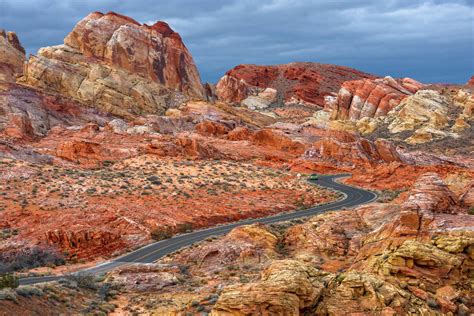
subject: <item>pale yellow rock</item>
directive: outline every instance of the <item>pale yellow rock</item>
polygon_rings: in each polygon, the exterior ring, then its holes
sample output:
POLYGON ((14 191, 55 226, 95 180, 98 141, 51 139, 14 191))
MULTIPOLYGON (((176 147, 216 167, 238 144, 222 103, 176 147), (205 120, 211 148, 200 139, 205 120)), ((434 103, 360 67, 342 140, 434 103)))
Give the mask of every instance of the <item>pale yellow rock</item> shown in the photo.
POLYGON ((428 142, 434 140, 438 139, 442 139, 446 137, 459 138, 459 134, 442 131, 428 126, 427 126, 414 130, 416 131, 412 134, 413 135, 404 141, 410 144, 419 144, 428 142))
POLYGON ((182 115, 182 111, 177 109, 168 109, 167 111, 166 109, 165 116, 172 117, 178 117, 182 115))
POLYGON ((31 56, 28 63, 26 74, 26 83, 48 91, 58 92, 69 96, 98 109, 123 117, 130 117, 147 113, 156 114, 163 114, 172 102, 174 96, 180 94, 157 83, 129 73, 123 70, 102 64, 88 63, 86 59, 74 49, 63 45, 44 48, 39 51, 39 56, 31 56))
POLYGON ((378 128, 379 124, 377 119, 372 118, 368 117, 364 117, 356 122, 356 125, 359 132, 364 135, 372 133, 378 128))
POLYGON ((470 126, 463 117, 459 117, 455 120, 455 124, 454 124, 451 129, 452 131, 458 133, 456 132, 461 132, 466 129, 470 127, 470 126))
POLYGON ((329 122, 328 127, 331 130, 342 131, 354 133, 358 131, 357 130, 356 123, 352 121, 345 121, 337 120, 333 120, 329 122))
POLYGON ((299 314, 299 310, 312 306, 320 297, 325 287, 323 278, 327 273, 322 272, 307 264, 294 260, 279 260, 271 263, 262 273, 261 280, 255 283, 240 285, 229 286, 225 288, 214 308, 211 315, 270 315, 274 314, 279 315, 295 315, 299 314))
POLYGON ((17 76, 21 75, 23 71, 23 66, 25 59, 25 55, 24 51, 20 51, 21 47, 15 47, 15 42, 14 40, 18 41, 15 33, 11 32, 6 32, 0 28, 0 81, 7 81, 14 82, 17 76))
POLYGON ((324 129, 328 128, 328 126, 330 119, 330 112, 321 110, 314 113, 312 117, 307 121, 302 124, 304 126, 313 126, 324 129))
POLYGON ((445 127, 447 123, 447 112, 449 104, 449 100, 438 92, 431 90, 421 90, 414 95, 406 98, 394 109, 387 114, 395 118, 388 127, 391 133, 397 133, 409 130, 413 130, 422 127, 430 127, 435 129, 439 129, 445 127))

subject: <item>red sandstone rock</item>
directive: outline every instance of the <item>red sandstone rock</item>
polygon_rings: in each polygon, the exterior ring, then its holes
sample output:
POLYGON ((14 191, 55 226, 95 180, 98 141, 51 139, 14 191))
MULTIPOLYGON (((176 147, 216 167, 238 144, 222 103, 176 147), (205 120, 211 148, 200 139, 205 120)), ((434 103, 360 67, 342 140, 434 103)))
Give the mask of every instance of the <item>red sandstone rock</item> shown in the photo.
POLYGON ((466 186, 465 191, 462 195, 461 194, 460 200, 463 205, 467 207, 473 207, 474 205, 474 181, 473 181, 468 185, 466 186))
POLYGON ((64 40, 65 45, 77 49, 87 57, 95 57, 111 65, 122 68, 131 73, 143 76, 171 88, 185 92, 189 95, 204 98, 203 88, 194 62, 189 52, 183 43, 179 34, 173 31, 166 22, 157 21, 153 26, 143 25, 128 17, 111 12, 105 14, 95 12, 90 14, 78 23, 69 35, 64 40))
POLYGON ((108 231, 103 231, 95 229, 93 230, 71 231, 57 230, 46 232, 46 240, 48 244, 58 246, 65 250, 80 251, 86 250, 91 251, 92 249, 103 248, 110 244, 119 240, 121 236, 108 231))
POLYGON ((388 141, 380 139, 374 142, 356 136, 350 133, 339 131, 330 131, 326 136, 315 142, 311 148, 304 154, 308 158, 318 158, 335 162, 338 164, 366 164, 373 165, 382 162, 388 163, 396 161, 400 162, 401 158, 396 150, 395 146, 388 141))
POLYGON ((298 154, 302 154, 305 148, 303 144, 296 142, 292 140, 288 137, 273 130, 268 129, 264 129, 257 132, 253 135, 252 140, 255 144, 267 146, 277 149, 285 151, 293 152, 298 154))
POLYGON ((35 137, 34 130, 30 120, 27 116, 22 113, 11 113, 9 117, 9 124, 5 127, 4 132, 6 136, 24 140, 29 139, 35 137))
POLYGON ((204 136, 218 136, 223 135, 229 132, 229 128, 225 125, 221 123, 207 120, 204 121, 196 125, 195 128, 196 132, 204 136))
POLYGON ((474 76, 472 76, 466 84, 466 85, 470 87, 474 87, 474 76))
POLYGON ((79 22, 70 34, 64 39, 64 45, 42 48, 36 56, 31 56, 26 67, 25 80, 27 84, 49 91, 59 92, 107 112, 123 117, 132 118, 145 113, 156 114, 164 114, 168 108, 183 104, 189 98, 203 99, 205 96, 198 72, 191 55, 183 43, 179 35, 170 29, 166 23, 158 22, 152 26, 142 25, 132 19, 113 13, 104 14, 96 12, 89 15, 79 22))
POLYGON ((88 163, 89 161, 93 162, 102 160, 102 157, 109 155, 111 153, 105 152, 103 148, 100 143, 82 140, 82 141, 77 140, 73 141, 65 141, 58 146, 56 153, 57 157, 76 162, 88 163))
POLYGON ((339 91, 336 98, 328 98, 326 101, 326 108, 332 112, 330 116, 334 119, 344 119, 357 120, 364 117, 376 117, 385 115, 406 97, 414 93, 424 85, 410 78, 405 78, 397 81, 390 77, 386 77, 382 79, 367 79, 345 82, 339 91))
POLYGON ((235 141, 250 140, 252 136, 252 134, 247 127, 237 127, 228 133, 227 138, 232 141, 235 141))
POLYGON ((306 104, 315 107, 320 107, 324 106, 324 97, 338 91, 344 81, 366 78, 374 78, 373 76, 347 67, 332 65, 313 63, 291 63, 284 65, 268 66, 246 65, 240 65, 228 71, 224 77, 219 81, 216 87, 216 92, 220 100, 229 103, 239 103, 250 95, 263 91, 266 88, 273 88, 277 90, 278 94, 282 96, 283 102, 287 104, 296 103, 306 104))

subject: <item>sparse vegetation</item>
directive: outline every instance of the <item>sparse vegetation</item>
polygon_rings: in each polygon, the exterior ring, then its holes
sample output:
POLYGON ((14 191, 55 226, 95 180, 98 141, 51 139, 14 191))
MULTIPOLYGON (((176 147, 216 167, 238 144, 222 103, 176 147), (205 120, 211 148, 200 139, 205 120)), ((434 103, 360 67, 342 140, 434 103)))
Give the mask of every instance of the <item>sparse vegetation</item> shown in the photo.
POLYGON ((0 253, 0 273, 4 273, 29 269, 41 266, 52 265, 63 265, 65 262, 64 256, 54 248, 44 247, 35 247, 30 249, 26 249, 19 252, 4 252, 0 253))
POLYGON ((11 273, 5 273, 1 275, 0 276, 0 289, 7 288, 17 288, 19 285, 19 281, 17 277, 13 274, 11 273))
POLYGON ((378 193, 378 201, 383 203, 387 203, 392 201, 396 199, 400 194, 407 191, 407 188, 402 188, 404 189, 388 190, 383 190, 378 193))

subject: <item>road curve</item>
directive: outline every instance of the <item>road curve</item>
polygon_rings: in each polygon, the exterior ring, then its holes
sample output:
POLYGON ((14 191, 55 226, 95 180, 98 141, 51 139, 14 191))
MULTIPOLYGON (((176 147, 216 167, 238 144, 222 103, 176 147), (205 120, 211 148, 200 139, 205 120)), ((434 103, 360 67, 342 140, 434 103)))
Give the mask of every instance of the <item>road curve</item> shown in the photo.
MULTIPOLYGON (((263 218, 242 220, 242 221, 222 225, 175 236, 171 238, 153 243, 112 260, 98 265, 91 268, 79 271, 74 273, 97 274, 107 272, 117 267, 127 265, 133 263, 151 263, 162 257, 179 249, 203 240, 211 236, 215 236, 224 235, 236 227, 256 223, 270 224, 323 213, 343 208, 349 208, 371 202, 378 196, 375 193, 358 188, 339 183, 333 180, 347 176, 349 175, 320 175, 318 180, 309 182, 320 186, 338 191, 344 194, 344 198, 334 202, 317 206, 307 209, 299 211, 279 214, 263 218)), ((65 277, 67 275, 56 275, 54 276, 34 277, 20 278, 20 285, 34 284, 45 282, 54 281, 65 277)))

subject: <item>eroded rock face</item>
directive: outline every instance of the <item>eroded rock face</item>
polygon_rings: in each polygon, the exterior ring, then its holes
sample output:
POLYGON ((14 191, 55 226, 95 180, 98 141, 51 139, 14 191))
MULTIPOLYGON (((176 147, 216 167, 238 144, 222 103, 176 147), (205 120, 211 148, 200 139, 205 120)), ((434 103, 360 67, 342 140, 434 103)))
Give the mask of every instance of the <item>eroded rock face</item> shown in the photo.
POLYGON ((388 76, 382 79, 367 79, 352 81, 348 81, 343 84, 336 97, 328 97, 326 100, 326 109, 330 110, 332 119, 351 120, 357 120, 366 117, 374 117, 385 116, 389 111, 395 107, 405 98, 414 93, 424 85, 412 79, 407 78, 396 80, 388 76))
POLYGON ((25 60, 25 50, 21 45, 16 33, 12 32, 7 32, 0 28, 0 81, 15 81, 16 77, 17 76, 22 74, 25 60))
POLYGON ((223 239, 217 242, 211 243, 195 250, 191 250, 179 255, 179 261, 192 265, 191 269, 196 270, 206 267, 207 272, 211 274, 222 269, 224 265, 239 264, 258 264, 272 258, 276 258, 277 254, 276 249, 278 238, 264 226, 256 224, 247 226, 238 227, 234 229, 223 239))
POLYGON ((212 315, 257 315, 269 315, 273 314, 282 315, 298 315, 301 310, 310 309, 321 296, 325 286, 324 278, 327 274, 299 261, 291 260, 282 260, 280 261, 275 261, 266 269, 262 273, 260 281, 252 284, 232 286, 225 288, 213 310, 212 315))
POLYGON ((252 140, 255 144, 272 147, 280 150, 292 152, 299 154, 301 154, 304 152, 305 146, 302 144, 274 130, 268 129, 263 129, 253 134, 252 140))
POLYGON ((229 286, 224 289, 210 315, 298 315, 302 314, 337 315, 341 313, 341 306, 344 306, 344 312, 365 314, 374 313, 394 314, 411 312, 426 313, 429 309, 422 301, 410 299, 410 294, 403 290, 370 274, 362 274, 351 272, 335 275, 316 269, 311 265, 300 261, 287 259, 274 261, 262 272, 260 280, 246 285, 239 285, 229 286))
POLYGON ((0 133, 4 133, 8 137, 12 137, 18 139, 30 139, 45 136, 54 127, 60 125, 66 126, 81 125, 91 122, 103 125, 108 119, 107 115, 94 109, 84 107, 79 103, 69 98, 56 94, 47 94, 30 88, 10 83, 8 84, 0 84, 0 133))
POLYGON ((103 248, 110 244, 115 242, 121 238, 121 236, 108 231, 92 230, 75 231, 55 230, 46 232, 46 242, 51 245, 59 246, 63 249, 76 251, 80 250, 96 248, 103 248))
POLYGON ((381 133, 387 138, 399 138, 409 145, 428 144, 433 144, 432 149, 438 150, 449 145, 452 151, 455 147, 457 152, 461 152, 463 148, 467 153, 472 145, 472 126, 474 118, 474 96, 469 89, 453 86, 433 85, 419 90, 414 94, 406 97, 395 107, 384 116, 362 118, 355 123, 358 131, 365 135, 381 133), (445 144, 435 145, 440 141, 445 141, 445 144))
POLYGON ((225 76, 221 78, 216 87, 216 93, 221 101, 237 104, 252 96, 247 102, 250 107, 262 109, 273 103, 279 103, 288 105, 295 104, 303 104, 312 107, 324 107, 324 97, 338 91, 344 81, 366 78, 374 78, 370 75, 347 67, 314 63, 291 63, 284 65, 267 66, 247 65, 240 65, 227 72, 225 76))
POLYGON ((146 113, 163 114, 167 108, 179 105, 188 97, 204 98, 204 89, 201 83, 197 69, 189 52, 178 35, 165 22, 158 22, 151 26, 143 25, 129 18, 113 13, 103 14, 96 11, 80 21, 73 30, 65 39, 63 45, 41 48, 37 56, 32 56, 29 60, 26 73, 26 83, 46 90, 58 92, 75 98, 89 105, 123 117, 146 113))
POLYGON ((387 163, 403 161, 393 144, 388 141, 381 139, 377 139, 374 143, 368 140, 357 136, 351 133, 340 131, 331 131, 326 136, 315 142, 311 148, 306 151, 305 157, 310 158, 315 158, 332 161, 338 164, 371 164, 383 162, 387 163))
POLYGON ((207 120, 206 120, 202 122, 198 124, 197 124, 195 128, 197 133, 198 133, 205 136, 218 136, 227 134, 230 131, 229 127, 221 123, 207 120))

